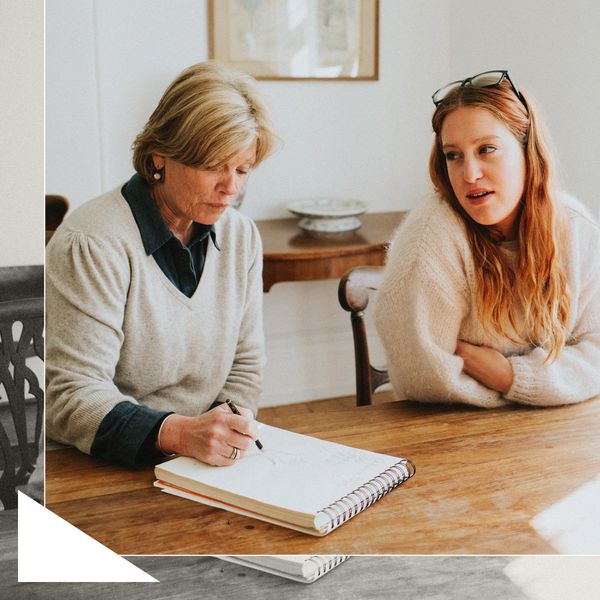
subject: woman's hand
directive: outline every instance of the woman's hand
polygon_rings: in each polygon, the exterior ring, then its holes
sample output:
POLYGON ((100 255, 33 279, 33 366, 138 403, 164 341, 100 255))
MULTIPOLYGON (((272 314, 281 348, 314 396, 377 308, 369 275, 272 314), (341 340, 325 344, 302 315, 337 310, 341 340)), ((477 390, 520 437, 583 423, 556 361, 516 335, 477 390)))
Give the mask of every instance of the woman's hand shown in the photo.
POLYGON ((258 436, 256 424, 251 411, 238 406, 241 415, 234 415, 226 405, 223 404, 197 417, 187 417, 175 414, 168 416, 164 422, 157 443, 160 449, 166 453, 173 453, 192 457, 214 466, 227 466, 233 464, 233 449, 237 448, 243 454, 258 436))
POLYGON ((463 358, 464 362, 463 372, 475 379, 485 386, 506 395, 512 385, 513 377, 512 365, 501 353, 492 348, 483 346, 478 346, 459 340, 456 347, 455 354, 463 358))

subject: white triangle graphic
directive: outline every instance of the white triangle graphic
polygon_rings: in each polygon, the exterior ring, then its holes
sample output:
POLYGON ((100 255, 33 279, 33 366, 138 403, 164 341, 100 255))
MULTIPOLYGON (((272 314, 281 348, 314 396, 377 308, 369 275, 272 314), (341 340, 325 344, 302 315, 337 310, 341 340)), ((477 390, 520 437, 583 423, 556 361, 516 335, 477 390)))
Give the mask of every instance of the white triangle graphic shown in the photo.
POLYGON ((158 582, 154 578, 24 494, 19 491, 18 496, 18 582, 158 582))

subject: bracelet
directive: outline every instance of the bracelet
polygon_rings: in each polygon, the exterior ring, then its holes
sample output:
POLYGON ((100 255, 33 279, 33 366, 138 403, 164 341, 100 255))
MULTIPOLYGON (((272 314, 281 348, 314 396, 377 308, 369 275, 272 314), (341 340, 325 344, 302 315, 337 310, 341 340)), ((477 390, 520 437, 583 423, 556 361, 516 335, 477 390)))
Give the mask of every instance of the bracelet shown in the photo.
POLYGON ((176 456, 176 453, 168 453, 164 451, 161 447, 160 442, 160 436, 165 423, 174 414, 170 414, 164 419, 163 420, 158 431, 157 437, 156 440, 156 446, 160 453, 161 453, 166 457, 172 457, 176 456))

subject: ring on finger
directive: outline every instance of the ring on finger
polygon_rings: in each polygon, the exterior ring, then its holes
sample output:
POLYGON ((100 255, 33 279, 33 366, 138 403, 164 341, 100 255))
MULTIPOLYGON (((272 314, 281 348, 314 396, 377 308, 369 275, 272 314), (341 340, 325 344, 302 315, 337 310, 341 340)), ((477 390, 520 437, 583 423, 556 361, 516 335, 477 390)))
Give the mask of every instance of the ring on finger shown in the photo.
POLYGON ((236 447, 232 447, 232 451, 229 457, 230 460, 234 460, 234 461, 238 460, 240 456, 240 452, 238 448, 236 447))

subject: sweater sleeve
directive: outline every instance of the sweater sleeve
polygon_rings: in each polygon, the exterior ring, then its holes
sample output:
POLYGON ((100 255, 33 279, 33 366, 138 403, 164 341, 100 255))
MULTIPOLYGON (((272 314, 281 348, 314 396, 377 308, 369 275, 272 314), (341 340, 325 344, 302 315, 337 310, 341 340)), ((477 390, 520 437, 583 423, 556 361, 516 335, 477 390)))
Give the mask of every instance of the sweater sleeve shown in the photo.
POLYGON ((573 324, 569 339, 559 356, 554 362, 545 362, 548 354, 546 350, 538 347, 522 355, 509 357, 513 370, 513 384, 505 397, 509 400, 520 403, 541 406, 547 406, 576 403, 600 395, 600 230, 592 227, 586 228, 592 233, 592 244, 582 244, 584 233, 579 226, 576 231, 577 237, 573 242, 579 249, 571 258, 571 305, 574 312, 572 316, 573 324))
POLYGON ((386 353, 391 382, 398 397, 431 402, 455 402, 490 408, 507 404, 499 393, 484 386, 463 372, 463 359, 454 354, 461 324, 470 309, 469 292, 463 259, 455 223, 447 222, 448 215, 436 215, 432 218, 421 214, 409 219, 396 236, 389 255, 383 283, 377 296, 375 322, 386 353))
POLYGON ((97 239, 67 230, 58 233, 48 246, 46 263, 47 359, 46 367, 47 381, 46 417, 48 434, 57 441, 74 445, 82 451, 88 453, 102 419, 120 402, 127 401, 138 404, 134 398, 122 394, 113 381, 124 337, 122 326, 130 275, 127 258, 97 239))
POLYGON ((246 250, 249 257, 246 284, 245 302, 239 330, 234 359, 226 381, 216 400, 220 402, 230 399, 240 406, 251 409, 256 415, 258 408, 259 397, 262 390, 262 375, 265 362, 265 345, 263 329, 262 306, 263 293, 262 288, 262 264, 263 258, 262 245, 258 231, 253 222, 247 221, 251 232, 246 250))

